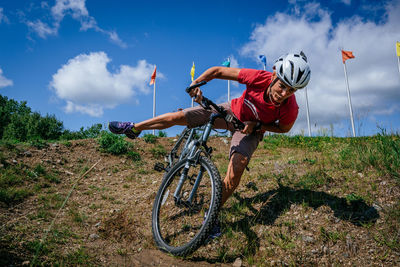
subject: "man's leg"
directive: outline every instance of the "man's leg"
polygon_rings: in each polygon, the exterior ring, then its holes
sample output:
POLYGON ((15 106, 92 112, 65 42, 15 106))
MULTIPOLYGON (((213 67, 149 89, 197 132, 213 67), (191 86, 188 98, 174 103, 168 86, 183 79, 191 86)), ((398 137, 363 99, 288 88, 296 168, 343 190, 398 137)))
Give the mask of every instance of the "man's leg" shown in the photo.
POLYGON ((239 153, 235 152, 237 153, 233 153, 230 159, 226 176, 222 184, 222 202, 221 206, 223 205, 232 194, 239 184, 242 175, 246 167, 248 162, 248 158, 239 153))
POLYGON ((185 126, 187 125, 187 121, 183 111, 177 111, 179 112, 169 113, 163 114, 158 116, 135 124, 134 128, 139 131, 145 130, 158 129, 165 129, 171 127, 175 125, 180 125, 185 126))
POLYGON ((117 134, 124 134, 128 137, 132 139, 137 138, 140 134, 142 130, 157 129, 164 129, 176 125, 187 125, 186 114, 182 111, 171 113, 167 113, 145 121, 137 123, 129 122, 121 122, 115 121, 109 122, 108 126, 111 132, 117 134))

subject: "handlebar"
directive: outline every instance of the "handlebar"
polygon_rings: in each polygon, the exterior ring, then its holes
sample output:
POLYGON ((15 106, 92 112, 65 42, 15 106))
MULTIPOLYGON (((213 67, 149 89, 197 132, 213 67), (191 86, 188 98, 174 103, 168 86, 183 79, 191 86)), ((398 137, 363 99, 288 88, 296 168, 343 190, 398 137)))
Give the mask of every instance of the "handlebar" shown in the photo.
MULTIPOLYGON (((227 112, 223 107, 219 106, 209 99, 203 96, 202 98, 201 105, 204 109, 206 109, 210 110, 211 109, 211 105, 227 122, 231 122, 233 124, 234 128, 242 130, 245 126, 246 125, 235 117, 227 113, 227 112)), ((204 85, 208 83, 205 80, 201 82, 193 85, 185 89, 187 93, 190 93, 192 89, 193 89, 204 85)))
POLYGON ((185 89, 187 93, 190 93, 192 89, 197 88, 195 87, 200 87, 208 83, 205 81, 201 81, 203 82, 198 83, 186 88, 187 89, 185 89))

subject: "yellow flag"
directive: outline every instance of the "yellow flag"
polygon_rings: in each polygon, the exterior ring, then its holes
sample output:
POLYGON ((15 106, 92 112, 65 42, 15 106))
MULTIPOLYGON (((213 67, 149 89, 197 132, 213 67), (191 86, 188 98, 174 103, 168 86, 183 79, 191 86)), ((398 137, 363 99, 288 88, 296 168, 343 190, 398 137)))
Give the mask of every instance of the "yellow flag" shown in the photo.
POLYGON ((400 57, 400 42, 396 42, 396 46, 397 56, 400 57))
POLYGON ((194 79, 195 69, 195 65, 193 61, 193 65, 190 72, 192 83, 194 79))

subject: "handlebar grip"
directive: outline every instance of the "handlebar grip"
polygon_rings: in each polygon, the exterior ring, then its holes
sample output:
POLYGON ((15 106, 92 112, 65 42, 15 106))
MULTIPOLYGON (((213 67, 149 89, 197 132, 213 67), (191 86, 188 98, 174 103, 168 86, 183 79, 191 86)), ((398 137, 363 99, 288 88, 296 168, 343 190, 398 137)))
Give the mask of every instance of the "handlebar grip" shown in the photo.
POLYGON ((205 81, 201 81, 203 82, 198 83, 186 88, 187 89, 185 89, 187 93, 190 93, 192 89, 196 88, 197 87, 203 86, 204 85, 208 83, 205 81))

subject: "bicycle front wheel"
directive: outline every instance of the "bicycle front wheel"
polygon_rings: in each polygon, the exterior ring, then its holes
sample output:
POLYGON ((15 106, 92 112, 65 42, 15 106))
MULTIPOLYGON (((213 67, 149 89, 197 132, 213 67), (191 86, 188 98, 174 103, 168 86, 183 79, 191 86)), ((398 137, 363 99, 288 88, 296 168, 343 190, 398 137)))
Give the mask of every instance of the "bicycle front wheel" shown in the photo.
POLYGON ((182 180, 182 173, 185 177, 185 167, 187 160, 180 161, 166 174, 158 191, 154 202, 152 214, 152 229, 154 239, 159 249, 177 256, 184 256, 189 254, 201 246, 208 236, 212 227, 216 221, 221 202, 221 181, 219 173, 217 169, 210 159, 206 157, 200 157, 198 164, 190 167, 186 175, 186 179, 182 180), (200 179, 195 195, 193 192, 196 183, 196 179, 200 179), (178 183, 183 181, 183 185, 177 194, 178 183))

